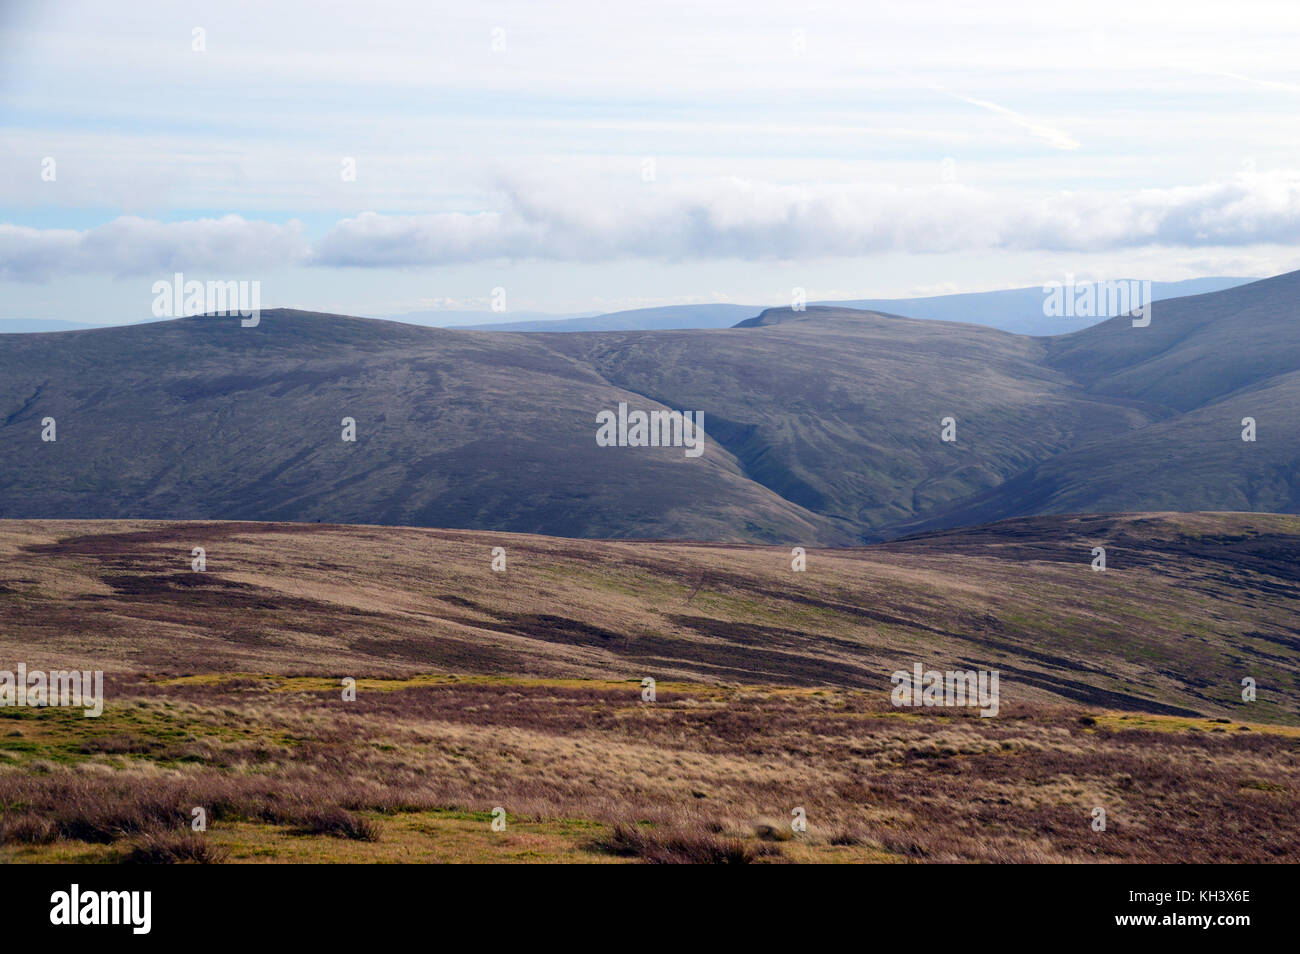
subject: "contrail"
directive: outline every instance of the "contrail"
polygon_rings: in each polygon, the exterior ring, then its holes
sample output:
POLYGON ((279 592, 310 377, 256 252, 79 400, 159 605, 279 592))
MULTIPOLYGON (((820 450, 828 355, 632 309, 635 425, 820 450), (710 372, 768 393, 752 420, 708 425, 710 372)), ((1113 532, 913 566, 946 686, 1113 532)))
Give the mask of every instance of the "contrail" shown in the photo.
POLYGON ((1072 150, 1081 148, 1081 143, 1068 133, 1039 122, 1016 111, 993 102, 963 95, 926 81, 900 73, 904 77, 936 92, 961 102, 988 110, 1024 129, 1053 148, 1061 150, 1072 150))

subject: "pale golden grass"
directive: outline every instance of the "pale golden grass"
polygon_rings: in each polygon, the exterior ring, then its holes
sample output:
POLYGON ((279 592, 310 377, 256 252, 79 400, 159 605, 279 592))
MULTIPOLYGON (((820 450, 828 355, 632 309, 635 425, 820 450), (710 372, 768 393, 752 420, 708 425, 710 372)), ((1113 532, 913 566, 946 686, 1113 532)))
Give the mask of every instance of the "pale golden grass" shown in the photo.
MULTIPOLYGON (((210 803, 243 806, 214 815, 212 834, 233 860, 612 860, 597 844, 615 825, 648 823, 656 838, 677 832, 751 845, 774 842, 781 852, 754 860, 1083 861, 1221 859, 1225 852, 1281 851, 1256 860, 1294 860, 1300 842, 1277 828, 1300 792, 1300 749, 1290 731, 1205 733, 1172 720, 1155 737, 1148 728, 1108 728, 1115 713, 1020 709, 998 719, 897 711, 878 693, 675 684, 653 704, 642 703, 636 682, 435 675, 363 682, 355 704, 313 679, 229 674, 139 681, 128 686, 101 720, 82 720, 63 710, 28 710, 0 720, 0 790, 33 805, 68 779, 80 780, 93 804, 112 804, 122 786, 154 799, 171 790, 215 793, 210 803), (372 817, 381 827, 380 841, 364 844, 291 834, 292 824, 257 819, 264 785, 372 817), (493 839, 487 812, 505 806, 512 840, 493 839), (1093 807, 1105 806, 1112 828, 1105 838, 1089 829, 1093 807), (805 808, 810 828, 801 834, 784 829, 795 806, 805 808)), ((12 860, 111 859, 130 845, 130 832, 95 848, 68 837, 37 845, 9 844, 12 860)), ((48 809, 57 814, 82 810, 79 804, 48 809)))

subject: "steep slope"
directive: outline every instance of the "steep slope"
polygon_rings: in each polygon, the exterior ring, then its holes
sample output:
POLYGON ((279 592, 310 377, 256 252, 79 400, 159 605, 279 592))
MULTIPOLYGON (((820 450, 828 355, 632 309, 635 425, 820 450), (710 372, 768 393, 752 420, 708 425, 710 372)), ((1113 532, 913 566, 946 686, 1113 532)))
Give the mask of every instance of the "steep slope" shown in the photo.
POLYGON ((596 368, 607 381, 671 405, 703 409, 710 435, 734 455, 750 478, 811 511, 831 516, 869 540, 921 515, 940 513, 1073 445, 1140 427, 1153 419, 1144 409, 1082 394, 1064 374, 1042 366, 1043 342, 974 326, 908 319, 843 309, 812 307, 802 312, 772 308, 736 330, 544 336, 550 346, 596 368), (957 442, 941 441, 942 419, 956 420, 957 442))
POLYGON ((1046 363, 1065 372, 1096 393, 1155 402, 1180 411, 1191 410, 1243 388, 1259 384, 1271 377, 1300 369, 1300 270, 1232 289, 1155 304, 1149 326, 1133 327, 1130 317, 1115 318, 1075 334, 1051 340, 1046 363))
POLYGON ((1242 389, 1219 401, 1137 431, 1093 441, 1043 461, 1012 480, 949 511, 914 522, 901 530, 955 527, 1025 513, 1079 513, 1124 510, 1187 510, 1199 507, 1211 510, 1300 513, 1300 372, 1271 378, 1260 386, 1242 389), (1255 421, 1255 441, 1242 440, 1244 418, 1255 421))

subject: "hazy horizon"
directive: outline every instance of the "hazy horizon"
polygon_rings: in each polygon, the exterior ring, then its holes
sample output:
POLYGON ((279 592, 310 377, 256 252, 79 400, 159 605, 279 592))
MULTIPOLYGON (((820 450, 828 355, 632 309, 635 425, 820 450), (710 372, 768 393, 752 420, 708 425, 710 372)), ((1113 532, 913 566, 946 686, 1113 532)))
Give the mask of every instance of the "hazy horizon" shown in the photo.
POLYGON ((150 1, 114 10, 78 2, 53 6, 18 1, 0 16, 0 317, 113 323, 147 319, 151 283, 181 270, 203 280, 259 280, 265 305, 380 316, 420 311, 486 311, 503 298, 506 321, 528 312, 567 316, 678 304, 786 302, 797 287, 812 301, 913 297, 1033 286, 1050 280, 1274 275, 1297 267, 1288 243, 1300 236, 1300 180, 1289 129, 1300 87, 1294 56, 1300 9, 1249 3, 1226 25, 1211 3, 1180 4, 1175 18, 1158 9, 1105 3, 1082 14, 1062 4, 974 11, 947 1, 881 12, 814 4, 795 13, 778 4, 663 4, 614 10, 584 0, 547 7, 497 2, 474 9, 388 1, 318 17, 314 5, 233 3, 184 9, 150 1))

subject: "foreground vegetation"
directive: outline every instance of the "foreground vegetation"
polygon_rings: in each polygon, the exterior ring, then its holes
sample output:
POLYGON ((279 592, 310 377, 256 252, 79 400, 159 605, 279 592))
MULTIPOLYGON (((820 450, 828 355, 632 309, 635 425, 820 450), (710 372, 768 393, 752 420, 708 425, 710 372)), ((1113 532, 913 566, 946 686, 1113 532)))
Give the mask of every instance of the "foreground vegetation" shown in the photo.
POLYGON ((1300 833, 1293 824, 1300 784, 1300 729, 1217 720, 1052 707, 1010 707, 991 720, 967 712, 894 709, 886 694, 840 689, 659 684, 655 702, 643 702, 639 682, 435 675, 360 681, 355 702, 319 676, 157 675, 114 679, 111 704, 99 720, 65 709, 0 709, 0 851, 6 861, 495 861, 670 862, 907 861, 1300 861, 1300 833), (792 831, 792 811, 806 813, 807 831, 792 831), (207 831, 192 831, 195 807, 205 814, 207 831), (505 831, 493 831, 494 809, 505 810, 505 831), (1093 830, 1097 808, 1105 810, 1106 831, 1093 830))

